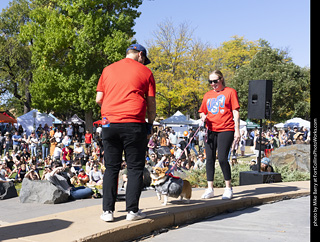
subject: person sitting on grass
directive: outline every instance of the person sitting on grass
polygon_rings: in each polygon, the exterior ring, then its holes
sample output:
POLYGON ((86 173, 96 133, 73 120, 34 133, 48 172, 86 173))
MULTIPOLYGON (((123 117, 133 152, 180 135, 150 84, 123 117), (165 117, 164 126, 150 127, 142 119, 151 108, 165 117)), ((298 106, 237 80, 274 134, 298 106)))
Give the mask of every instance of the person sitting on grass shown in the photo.
POLYGON ((264 157, 261 161, 261 171, 264 172, 274 172, 274 170, 272 166, 270 164, 270 159, 266 157, 264 157))
POLYGON ((53 164, 53 167, 46 167, 47 171, 45 175, 45 179, 48 180, 60 190, 69 195, 69 198, 72 200, 81 199, 90 197, 93 193, 91 189, 84 186, 76 187, 72 186, 70 180, 70 175, 68 171, 69 167, 56 167, 56 164, 53 164))
POLYGON ((5 169, 6 165, 5 162, 0 161, 0 183, 6 183, 10 181, 11 180, 7 178, 7 174, 5 169))
POLYGON ((99 186, 103 184, 103 177, 101 172, 98 168, 98 166, 96 163, 93 167, 93 170, 90 171, 89 176, 90 181, 89 182, 90 185, 97 186, 95 185, 99 186))
POLYGON ((36 167, 36 165, 32 165, 30 170, 25 174, 24 178, 26 178, 32 180, 40 180, 40 176, 36 167))
POLYGON ((16 179, 18 182, 22 182, 24 178, 27 173, 26 164, 23 163, 18 171, 17 176, 16 174, 16 179))
POLYGON ((78 178, 80 182, 81 185, 86 185, 89 180, 89 178, 87 174, 85 173, 84 169, 81 168, 79 171, 78 178))

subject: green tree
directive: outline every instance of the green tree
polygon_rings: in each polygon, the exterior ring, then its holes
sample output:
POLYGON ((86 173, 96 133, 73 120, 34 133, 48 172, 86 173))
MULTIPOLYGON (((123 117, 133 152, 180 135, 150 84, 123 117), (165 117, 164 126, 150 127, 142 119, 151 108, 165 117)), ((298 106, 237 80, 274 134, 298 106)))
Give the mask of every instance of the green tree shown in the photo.
POLYGON ((5 104, 8 109, 15 108, 18 114, 22 114, 31 110, 31 96, 29 91, 29 87, 33 80, 31 60, 31 52, 28 44, 24 44, 19 40, 20 28, 29 21, 29 15, 30 11, 29 2, 26 0, 13 0, 6 9, 3 10, 0 15, 0 95, 2 100, 7 99, 4 97, 10 97, 5 104))
POLYGON ((211 56, 213 65, 213 69, 218 69, 223 73, 226 80, 231 79, 234 75, 237 69, 244 65, 249 63, 254 55, 258 52, 261 47, 261 43, 258 41, 251 41, 247 40, 242 36, 232 36, 231 40, 223 42, 220 46, 211 50, 211 56))
POLYGON ((35 68, 33 75, 34 81, 30 88, 34 106, 43 111, 54 111, 70 115, 75 111, 85 114, 87 124, 92 123, 92 115, 100 116, 98 107, 95 102, 96 87, 100 75, 104 67, 124 57, 126 48, 132 41, 134 21, 141 14, 136 10, 143 0, 116 0, 112 1, 102 0, 33 0, 33 8, 30 15, 31 21, 22 28, 20 38, 26 42, 31 43, 32 63, 35 68))
POLYGON ((293 63, 286 52, 268 47, 263 47, 252 59, 249 63, 239 68, 236 72, 234 77, 229 82, 230 86, 236 89, 238 93, 240 105, 240 113, 241 119, 247 119, 248 92, 249 80, 273 80, 272 113, 272 121, 277 122, 282 122, 293 117, 300 117, 306 119, 310 119, 310 69, 302 68, 293 63))
POLYGON ((178 110, 197 118, 198 118, 197 112, 201 104, 203 95, 207 90, 207 76, 209 68, 209 55, 208 46, 198 41, 193 40, 192 28, 186 23, 181 23, 178 27, 174 26, 172 22, 167 20, 159 24, 157 29, 154 33, 154 39, 149 42, 149 54, 152 62, 149 66, 153 72, 157 85, 157 114, 161 117, 168 117, 178 110))

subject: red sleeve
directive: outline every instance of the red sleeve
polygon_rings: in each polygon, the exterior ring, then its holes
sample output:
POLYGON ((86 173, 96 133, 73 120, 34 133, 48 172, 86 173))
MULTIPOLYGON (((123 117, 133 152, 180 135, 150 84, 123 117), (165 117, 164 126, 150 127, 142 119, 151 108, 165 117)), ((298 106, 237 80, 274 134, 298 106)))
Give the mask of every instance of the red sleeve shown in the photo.
POLYGON ((103 84, 104 74, 103 75, 104 71, 103 71, 101 76, 100 77, 96 90, 98 92, 103 92, 104 90, 103 84))
POLYGON ((233 92, 231 96, 231 108, 232 110, 236 110, 240 108, 239 102, 238 99, 237 91, 233 89, 233 92))
POLYGON ((208 112, 207 108, 207 104, 205 103, 207 103, 207 99, 206 95, 204 95, 202 103, 200 108, 198 112, 201 113, 207 114, 208 112))
POLYGON ((154 77, 152 73, 151 74, 149 80, 149 85, 148 92, 147 96, 150 96, 155 97, 156 93, 156 87, 154 77))

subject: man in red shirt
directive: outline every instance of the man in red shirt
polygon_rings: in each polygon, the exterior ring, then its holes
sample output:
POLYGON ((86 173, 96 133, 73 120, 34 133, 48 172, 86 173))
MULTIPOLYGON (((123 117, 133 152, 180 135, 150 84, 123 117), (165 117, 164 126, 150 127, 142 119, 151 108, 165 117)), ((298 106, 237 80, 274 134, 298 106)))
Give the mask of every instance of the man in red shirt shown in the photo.
POLYGON ((128 212, 126 220, 135 220, 144 218, 146 214, 139 212, 139 200, 143 183, 143 174, 147 141, 147 132, 151 133, 152 124, 155 118, 156 113, 155 92, 155 83, 152 71, 145 66, 151 62, 147 57, 147 52, 145 48, 138 44, 133 44, 127 50, 125 58, 106 67, 103 71, 98 83, 96 101, 101 107, 101 116, 109 121, 110 125, 103 126, 102 131, 102 136, 104 152, 104 158, 106 169, 103 182, 103 214, 99 217, 105 221, 113 221, 113 213, 115 209, 115 203, 117 196, 117 189, 118 177, 122 161, 122 155, 124 150, 127 164, 128 176, 128 182, 126 192, 126 209, 128 212), (148 116, 148 124, 145 119, 146 113, 148 116))
POLYGON ((85 139, 86 154, 87 152, 88 154, 88 148, 92 147, 91 146, 92 141, 93 137, 89 130, 86 130, 85 139))

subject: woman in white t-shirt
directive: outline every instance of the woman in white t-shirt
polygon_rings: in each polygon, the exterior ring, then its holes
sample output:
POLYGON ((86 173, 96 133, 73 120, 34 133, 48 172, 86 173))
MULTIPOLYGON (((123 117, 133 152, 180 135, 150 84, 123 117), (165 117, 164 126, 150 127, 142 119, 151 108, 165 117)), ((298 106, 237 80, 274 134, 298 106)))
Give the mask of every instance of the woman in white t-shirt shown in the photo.
POLYGON ((89 173, 89 180, 90 178, 89 184, 92 185, 98 185, 98 186, 103 184, 103 178, 102 174, 100 170, 98 170, 98 165, 94 165, 93 170, 92 169, 89 173))

